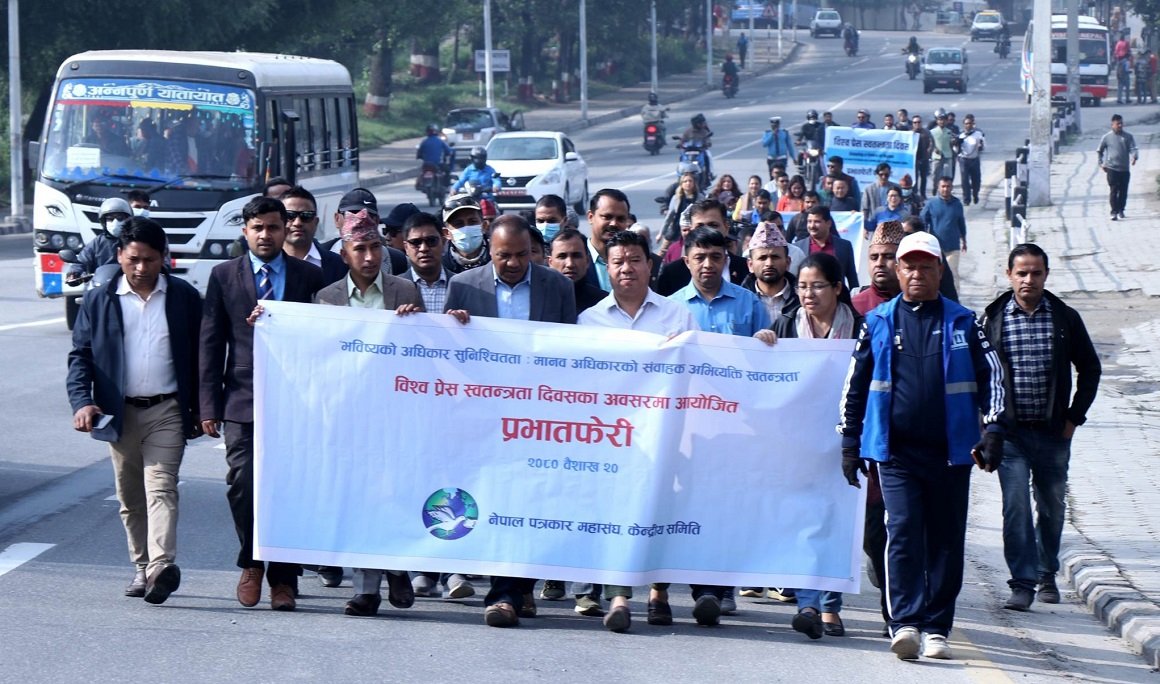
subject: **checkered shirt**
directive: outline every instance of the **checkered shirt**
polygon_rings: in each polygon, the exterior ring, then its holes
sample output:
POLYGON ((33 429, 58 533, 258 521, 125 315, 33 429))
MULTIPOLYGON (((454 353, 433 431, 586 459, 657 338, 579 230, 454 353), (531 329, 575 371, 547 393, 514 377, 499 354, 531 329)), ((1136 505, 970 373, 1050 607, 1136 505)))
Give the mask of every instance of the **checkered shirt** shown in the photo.
POLYGON ((1004 310, 1002 343, 1012 381, 1015 417, 1019 421, 1041 421, 1046 419, 1048 414, 1053 328, 1051 307, 1046 298, 1042 298, 1032 315, 1025 312, 1012 297, 1004 310))
POLYGON ((449 274, 444 270, 434 284, 429 284, 412 269, 409 269, 408 275, 412 281, 416 283, 423 299, 425 308, 428 313, 443 313, 448 288, 449 274))

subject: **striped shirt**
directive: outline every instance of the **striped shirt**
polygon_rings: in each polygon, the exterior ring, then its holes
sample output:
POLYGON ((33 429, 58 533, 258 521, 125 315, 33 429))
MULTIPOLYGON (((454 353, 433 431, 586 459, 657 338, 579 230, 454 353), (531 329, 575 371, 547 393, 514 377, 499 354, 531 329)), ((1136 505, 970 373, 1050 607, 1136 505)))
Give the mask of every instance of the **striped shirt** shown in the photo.
POLYGON ((1051 363, 1053 328, 1051 307, 1046 298, 1042 298, 1033 313, 1029 314, 1020 307, 1013 296, 1004 309, 1002 344, 1012 379, 1015 419, 1019 421, 1041 421, 1046 419, 1049 402, 1049 385, 1051 377, 1051 363))

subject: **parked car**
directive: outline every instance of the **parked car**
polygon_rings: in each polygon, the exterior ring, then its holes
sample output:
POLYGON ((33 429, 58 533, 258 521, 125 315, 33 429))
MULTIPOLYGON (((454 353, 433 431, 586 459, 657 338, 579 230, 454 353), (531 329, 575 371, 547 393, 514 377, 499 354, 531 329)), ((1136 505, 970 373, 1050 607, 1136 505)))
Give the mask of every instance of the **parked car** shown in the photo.
POLYGON ((500 132, 524 130, 523 114, 519 111, 513 111, 510 115, 497 108, 458 108, 450 111, 446 116, 442 130, 443 139, 451 146, 457 148, 456 162, 463 167, 469 162, 468 155, 470 148, 477 146, 486 146, 493 136, 500 132))
POLYGON ((976 14, 971 26, 970 33, 972 41, 993 40, 997 40, 1005 24, 1001 13, 997 11, 981 11, 976 14))
POLYGON ((587 212, 588 194, 588 168, 571 140, 562 133, 542 131, 496 133, 487 146, 488 162, 501 176, 501 187, 495 198, 500 210, 534 209, 536 202, 545 195, 554 194, 562 198, 580 214, 587 212))
POLYGON ((836 38, 840 37, 843 24, 840 14, 836 10, 830 9, 819 9, 815 14, 813 19, 811 20, 809 28, 811 37, 816 38, 824 34, 830 34, 836 38))
POLYGON ((969 80, 969 65, 966 51, 960 48, 940 48, 928 48, 923 67, 924 93, 929 93, 937 89, 953 89, 966 94, 969 80))

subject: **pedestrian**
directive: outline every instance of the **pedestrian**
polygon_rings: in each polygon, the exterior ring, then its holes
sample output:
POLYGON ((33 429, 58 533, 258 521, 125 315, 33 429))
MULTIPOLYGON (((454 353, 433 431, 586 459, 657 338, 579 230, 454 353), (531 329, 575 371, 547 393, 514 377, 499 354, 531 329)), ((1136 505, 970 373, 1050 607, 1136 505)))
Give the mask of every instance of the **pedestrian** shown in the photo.
POLYGON ((691 275, 690 282, 669 297, 690 309, 701 330, 733 335, 750 336, 757 330, 768 327, 770 323, 768 313, 754 293, 730 282, 724 276, 728 261, 728 240, 722 232, 710 226, 696 225, 685 242, 684 262, 691 275))
POLYGON ((488 241, 488 232, 489 222, 483 215, 481 207, 471 194, 458 194, 447 198, 442 208, 442 215, 446 236, 446 248, 442 258, 444 270, 454 275, 484 266, 490 262, 490 251, 488 241))
POLYGON ((859 210, 859 200, 851 193, 849 181, 843 177, 835 176, 832 180, 832 193, 827 207, 833 212, 855 212, 859 210))
MULTIPOLYGON (((942 261, 943 263, 943 270, 940 282, 939 291, 942 296, 953 301, 958 302, 958 296, 954 282, 954 278, 944 253, 942 261)), ((926 228, 921 218, 917 215, 911 215, 902 220, 903 236, 918 232, 925 232, 926 228)))
POLYGON ((947 114, 944 109, 940 108, 935 111, 936 126, 930 130, 931 146, 931 159, 933 163, 933 176, 937 181, 945 176, 950 177, 953 183, 955 168, 953 156, 952 141, 954 137, 953 130, 949 127, 947 114))
POLYGON ((973 114, 967 114, 964 118, 963 130, 958 136, 958 157, 961 170, 962 201, 965 206, 973 203, 978 204, 981 181, 981 161, 980 156, 985 148, 985 137, 982 131, 975 127, 975 118, 973 114))
POLYGON ((187 440, 201 435, 197 396, 197 336, 201 321, 201 298, 195 288, 178 278, 162 273, 169 256, 165 231, 155 220, 133 216, 119 231, 116 258, 121 274, 85 294, 73 331, 73 350, 69 353, 67 385, 74 429, 108 443, 120 512, 135 573, 124 594, 156 605, 164 602, 180 585, 181 575, 176 559, 178 508, 178 474, 187 440))
POLYGON ((986 307, 983 327, 1004 365, 1009 419, 1005 456, 999 470, 1003 504, 1003 551, 1011 577, 1007 582, 1012 592, 1004 608, 1026 612, 1037 595, 1042 603, 1055 604, 1061 600, 1055 579, 1066 504, 1065 498, 1072 437, 1077 426, 1082 425, 1096 395, 1101 373, 1101 363, 1079 314, 1044 287, 1049 273, 1047 253, 1031 242, 1016 246, 1008 256, 1007 276, 1012 288, 986 307), (1030 494, 1033 490, 1038 514, 1033 517, 1030 494), (1072 391, 1072 368, 1076 372, 1074 395, 1072 391))
MULTIPOLYGON (((530 263, 531 241, 529 222, 517 215, 505 214, 497 218, 492 227, 489 246, 492 268, 475 268, 454 276, 449 285, 444 309, 462 324, 469 324, 471 316, 569 324, 575 324, 577 319, 572 283, 556 271, 530 263)), ((492 576, 490 589, 484 600, 484 621, 491 627, 510 627, 518 625, 520 617, 534 617, 537 613, 533 593, 536 579, 492 576)), ((592 198, 598 209, 602 198, 592 198)))
POLYGON ((443 265, 442 257, 449 230, 440 228, 440 220, 432 214, 420 212, 410 216, 405 220, 402 231, 406 253, 411 267, 404 276, 415 284, 421 294, 426 312, 443 312, 448 284, 451 276, 443 265))
POLYGON ((745 69, 746 62, 749 45, 749 40, 744 32, 742 32, 739 37, 736 45, 739 56, 740 68, 745 69))
POLYGON ((869 112, 865 109, 859 109, 856 114, 856 122, 851 125, 852 128, 857 129, 873 130, 878 127, 871 121, 869 112))
POLYGON ((875 217, 880 210, 887 206, 887 196, 890 191, 899 188, 896 184, 890 181, 892 170, 891 166, 886 162, 880 162, 875 168, 876 181, 866 187, 863 191, 860 205, 863 213, 865 230, 872 232, 875 217))
POLYGON ((588 282, 607 292, 611 289, 607 268, 604 242, 612 233, 626 230, 630 224, 629 219, 631 208, 627 195, 618 189, 610 188, 601 188, 590 199, 587 215, 590 231, 590 235, 587 245, 590 258, 590 264, 586 278, 588 282))
POLYGON ((748 260, 750 273, 740 286, 754 293, 766 308, 771 321, 775 321, 782 311, 797 303, 796 279, 791 270, 792 259, 788 253, 789 245, 783 233, 777 225, 769 222, 763 222, 758 224, 744 255, 748 260))
POLYGON ((1121 115, 1113 114, 1111 118, 1111 130, 1102 137, 1097 150, 1098 163, 1105 172, 1110 190, 1109 200, 1111 208, 1111 220, 1123 219, 1130 176, 1130 167, 1135 165, 1138 159, 1138 149, 1132 135, 1123 129, 1123 120, 1121 115))
POLYGON ((926 229, 938 239, 941 247, 941 254, 945 256, 953 277, 956 290, 961 289, 959 278, 959 262, 961 253, 967 251, 966 226, 963 205, 953 194, 953 178, 944 175, 938 181, 938 194, 925 204, 920 217, 926 229))
POLYGON ((930 133, 923 125, 922 116, 916 115, 911 118, 911 131, 918 135, 915 151, 915 167, 917 182, 917 194, 922 198, 927 197, 927 182, 931 169, 931 162, 934 143, 930 133))
POLYGON ((900 659, 952 658, 947 639, 953 626, 956 599, 962 585, 971 464, 976 463, 989 473, 999 469, 1003 457, 1004 375, 997 355, 970 311, 938 295, 942 252, 935 236, 918 232, 902 239, 897 254, 901 295, 867 313, 844 386, 839 432, 842 436, 842 470, 850 485, 860 487, 858 473, 868 474, 865 459, 878 462, 888 533, 886 567, 892 638, 891 649, 900 659), (980 440, 980 413, 984 430, 980 440))
POLYGON ((807 223, 808 237, 800 239, 794 243, 807 256, 821 251, 836 257, 842 267, 844 281, 850 291, 858 287, 858 279, 852 244, 837 234, 830 209, 826 207, 818 206, 808 210, 807 223))
MULTIPOLYGON (((728 242, 732 239, 729 235, 730 228, 725 207, 717 200, 705 199, 687 208, 689 216, 688 223, 691 231, 699 227, 710 228, 719 232, 728 242)), ((663 265, 656 282, 656 291, 663 296, 670 296, 688 285, 692 277, 689 266, 685 257, 688 253, 687 235, 684 239, 682 258, 663 265)), ((748 274, 748 268, 744 258, 729 251, 726 256, 728 279, 732 284, 740 284, 748 274)))
POLYGON ((735 221, 743 221, 747 219, 755 209, 758 196, 762 188, 761 178, 755 174, 749 177, 746 193, 740 196, 738 200, 734 206, 731 218, 735 221))
POLYGON ((407 219, 421 210, 415 205, 409 202, 395 205, 387 215, 381 219, 381 223, 385 244, 397 251, 405 253, 405 246, 402 231, 407 219))
POLYGON ((340 256, 332 251, 323 249, 315 238, 320 222, 316 199, 311 192, 302 186, 293 186, 281 194, 279 198, 286 208, 288 218, 286 239, 284 245, 284 250, 289 256, 303 260, 321 269, 325 286, 338 281, 347 275, 348 269, 340 256))
MULTIPOLYGON (((416 284, 405 278, 383 273, 381 269, 385 247, 377 223, 367 215, 345 221, 340 233, 342 260, 350 269, 344 278, 319 290, 313 300, 317 304, 393 311, 399 315, 425 311, 423 299, 416 284)), ((344 613, 349 616, 367 617, 377 615, 381 602, 381 585, 384 572, 388 580, 388 600, 392 606, 402 609, 410 608, 414 603, 415 594, 407 571, 354 568, 352 582, 355 594, 344 606, 344 613)))
POLYGON ((1150 49, 1145 51, 1149 65, 1147 87, 1147 92, 1150 99, 1151 103, 1157 103, 1156 92, 1156 80, 1158 72, 1160 72, 1160 57, 1150 49))
POLYGON ((1150 68, 1147 53, 1142 53, 1136 57, 1134 66, 1135 84, 1136 104, 1144 104, 1148 96, 1148 85, 1150 73, 1150 68))
POLYGON ((586 237, 577 230, 568 229, 556 234, 549 248, 549 267, 565 276, 573 285, 578 314, 582 312, 604 299, 608 293, 587 281, 586 276, 590 266, 590 260, 586 237))

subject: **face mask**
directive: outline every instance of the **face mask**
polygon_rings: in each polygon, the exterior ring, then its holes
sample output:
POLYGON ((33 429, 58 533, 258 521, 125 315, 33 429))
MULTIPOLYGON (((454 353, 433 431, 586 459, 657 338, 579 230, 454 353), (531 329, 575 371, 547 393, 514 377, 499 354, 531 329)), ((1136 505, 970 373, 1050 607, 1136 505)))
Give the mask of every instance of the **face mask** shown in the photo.
POLYGON ((126 221, 122 220, 114 219, 107 222, 106 227, 106 232, 113 238, 119 238, 126 221))
POLYGON ((905 188, 901 189, 901 196, 904 198, 908 197, 911 195, 912 191, 911 189, 910 189, 905 188))
POLYGON ((470 254, 474 252, 481 246, 483 238, 483 231, 481 225, 467 225, 460 229, 451 229, 452 245, 462 254, 470 254))
POLYGON ((143 207, 139 208, 134 208, 133 211, 134 215, 139 217, 148 218, 150 214, 149 209, 143 207))
POLYGON ((555 235, 559 233, 561 229, 561 225, 558 223, 537 223, 536 225, 543 235, 546 242, 550 243, 555 236, 555 235))

